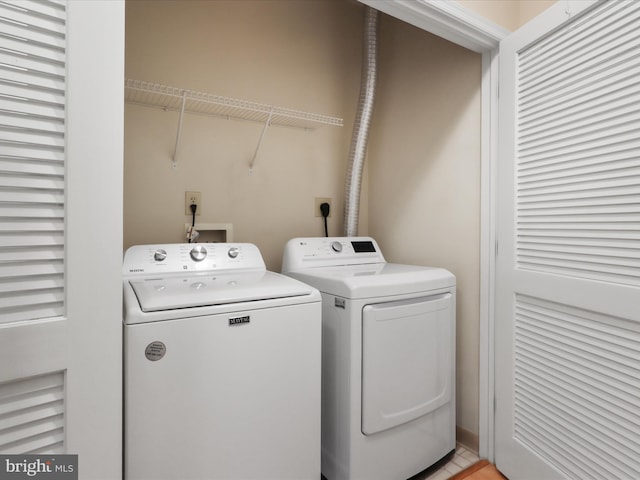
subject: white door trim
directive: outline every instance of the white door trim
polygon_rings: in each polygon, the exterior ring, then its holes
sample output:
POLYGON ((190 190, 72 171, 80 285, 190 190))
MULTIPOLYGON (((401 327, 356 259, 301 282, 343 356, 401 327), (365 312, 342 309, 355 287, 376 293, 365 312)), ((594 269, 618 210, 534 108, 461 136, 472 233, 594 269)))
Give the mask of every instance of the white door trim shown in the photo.
POLYGON ((66 410, 68 426, 67 452, 78 454, 82 478, 122 479, 122 209, 123 205, 124 39, 125 4, 123 0, 106 0, 94 1, 72 0, 66 2, 68 11, 67 104, 67 165, 66 271, 67 315, 72 326, 65 340, 74 353, 69 360, 66 410))
POLYGON ((463 7, 457 3, 449 0, 358 0, 362 3, 370 6, 378 10, 475 52, 481 53, 490 52, 497 49, 499 43, 509 32, 505 29, 489 21, 483 17, 463 7))
POLYGON ((481 457, 494 461, 494 319, 496 240, 496 204, 495 200, 497 155, 498 103, 498 48, 500 41, 508 35, 508 31, 452 1, 438 0, 358 0, 362 3, 475 52, 482 54, 481 113, 481 188, 480 277, 480 314, 479 405, 479 453, 481 457))

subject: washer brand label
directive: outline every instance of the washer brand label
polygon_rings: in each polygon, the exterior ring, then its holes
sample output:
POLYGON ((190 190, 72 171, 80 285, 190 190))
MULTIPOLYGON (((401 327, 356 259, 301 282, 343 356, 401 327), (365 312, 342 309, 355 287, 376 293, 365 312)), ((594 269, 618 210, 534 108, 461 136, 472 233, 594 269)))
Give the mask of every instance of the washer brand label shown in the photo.
POLYGON ((163 358, 166 353, 166 348, 165 344, 159 341, 154 341, 147 346, 145 350, 145 355, 148 360, 153 361, 157 361, 163 358))
POLYGON ((241 316, 243 317, 239 317, 229 318, 229 324, 230 326, 248 323, 250 323, 250 316, 241 316))

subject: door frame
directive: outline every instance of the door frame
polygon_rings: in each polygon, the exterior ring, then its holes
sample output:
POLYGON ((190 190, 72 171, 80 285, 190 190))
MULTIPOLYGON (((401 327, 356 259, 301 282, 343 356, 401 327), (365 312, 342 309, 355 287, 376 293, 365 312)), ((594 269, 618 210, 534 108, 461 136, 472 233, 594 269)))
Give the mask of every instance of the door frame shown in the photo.
POLYGON ((97 1, 67 0, 68 24, 67 64, 66 205, 65 285, 68 320, 71 326, 66 339, 68 351, 76 352, 70 359, 66 388, 67 452, 78 454, 82 478, 122 478, 122 240, 124 108, 124 36, 125 6, 123 0, 103 0, 97 1))
POLYGON ((359 0, 360 2, 378 10, 482 55, 481 104, 481 188, 480 254, 479 396, 479 456, 494 462, 494 403, 495 399, 494 376, 494 360, 495 356, 494 339, 495 270, 497 249, 496 232, 496 183, 498 138, 498 49, 500 43, 510 32, 454 2, 431 0, 393 0, 359 0))

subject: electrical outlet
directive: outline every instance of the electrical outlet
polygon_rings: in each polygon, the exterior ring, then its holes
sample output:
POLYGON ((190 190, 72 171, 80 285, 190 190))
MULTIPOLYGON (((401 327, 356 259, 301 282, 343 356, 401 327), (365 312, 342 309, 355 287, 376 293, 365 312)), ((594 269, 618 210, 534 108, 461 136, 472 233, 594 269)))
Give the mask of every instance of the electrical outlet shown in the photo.
POLYGON ((202 209, 201 198, 201 192, 186 191, 185 194, 185 215, 192 216, 191 205, 193 204, 197 204, 196 215, 200 215, 202 209))
POLYGON ((332 199, 330 198, 324 198, 316 197, 315 200, 314 211, 315 217, 322 217, 322 214, 320 209, 320 205, 323 203, 327 203, 331 206, 330 207, 328 218, 332 216, 332 199))

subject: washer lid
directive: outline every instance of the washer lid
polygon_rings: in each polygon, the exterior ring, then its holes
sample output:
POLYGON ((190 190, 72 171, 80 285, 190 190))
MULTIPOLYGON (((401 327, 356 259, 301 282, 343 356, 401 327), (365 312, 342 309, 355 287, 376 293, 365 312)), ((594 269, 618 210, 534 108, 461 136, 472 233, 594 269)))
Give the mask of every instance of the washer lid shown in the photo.
POLYGON ((251 272, 220 274, 208 274, 184 276, 173 275, 162 278, 153 278, 130 280, 129 282, 138 300, 142 312, 153 312, 177 309, 257 301, 262 300, 311 295, 313 288, 290 278, 268 271, 251 272))

